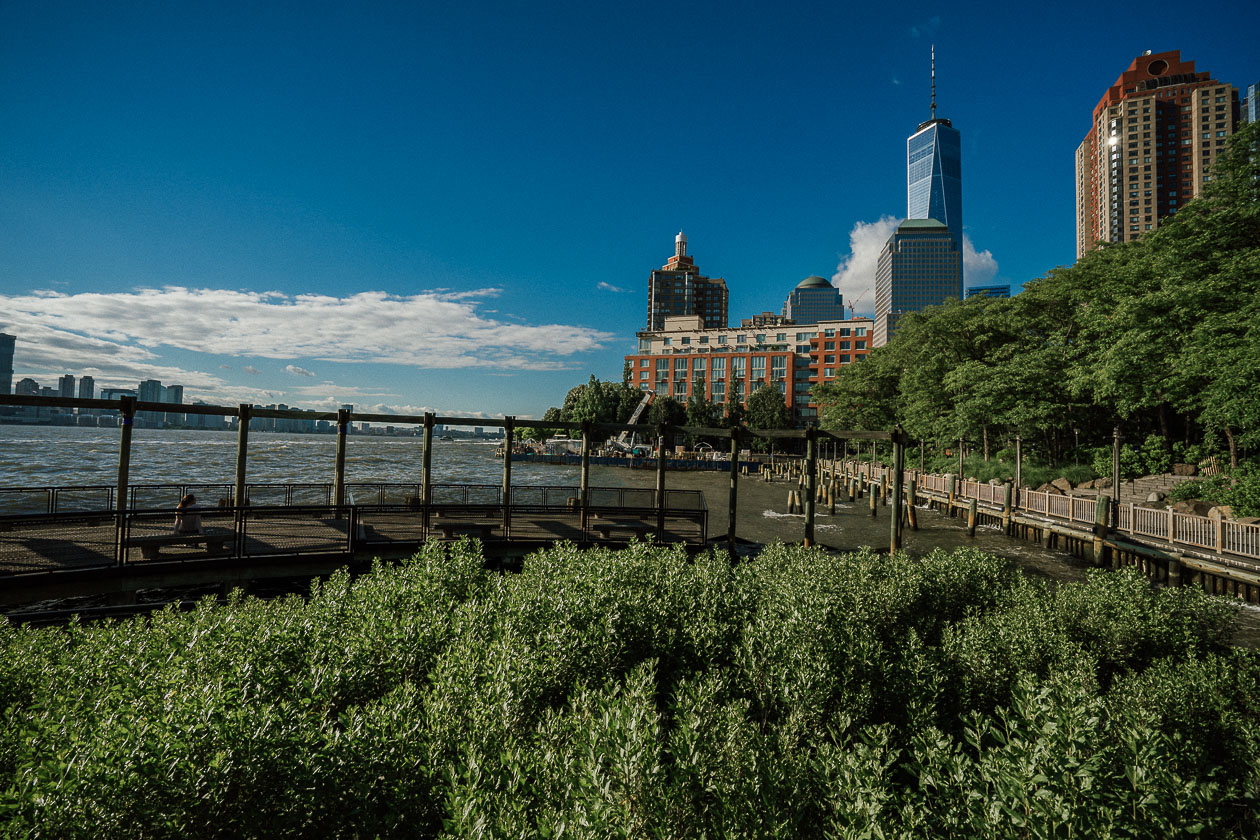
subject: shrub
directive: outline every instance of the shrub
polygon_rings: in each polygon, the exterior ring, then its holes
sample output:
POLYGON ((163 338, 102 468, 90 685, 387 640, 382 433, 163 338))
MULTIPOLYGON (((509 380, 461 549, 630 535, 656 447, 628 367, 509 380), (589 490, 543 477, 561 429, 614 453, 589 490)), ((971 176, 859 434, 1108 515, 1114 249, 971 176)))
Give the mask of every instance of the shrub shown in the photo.
POLYGON ((1225 645, 1235 608, 1194 590, 1155 590, 1134 574, 1094 574, 1084 583, 1053 586, 1024 579, 1003 562, 970 549, 918 557, 831 553, 777 545, 736 566, 723 552, 690 558, 680 549, 638 544, 620 552, 557 546, 527 558, 518 576, 486 572, 476 543, 433 544, 400 566, 382 566, 352 582, 344 573, 312 588, 310 599, 242 599, 117 623, 48 629, 0 627, 0 764, 5 780, 0 812, 6 837, 124 837, 724 836, 1095 836, 1254 835, 1258 830, 1260 659, 1225 645))

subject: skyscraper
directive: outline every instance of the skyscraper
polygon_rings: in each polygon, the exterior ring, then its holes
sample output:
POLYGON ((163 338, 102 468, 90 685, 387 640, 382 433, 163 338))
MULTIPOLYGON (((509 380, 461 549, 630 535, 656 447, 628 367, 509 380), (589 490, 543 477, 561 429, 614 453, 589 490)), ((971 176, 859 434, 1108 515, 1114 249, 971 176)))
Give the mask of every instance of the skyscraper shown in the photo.
POLYGON ((932 90, 930 119, 920 124, 913 135, 907 139, 907 219, 935 219, 944 223, 961 249, 962 236, 961 171, 961 143, 959 131, 953 127, 950 120, 936 117, 934 46, 932 52, 932 90))
POLYGON ((93 399, 95 394, 94 385, 94 377, 85 375, 80 378, 78 390, 78 397, 81 399, 93 399))
POLYGON ((898 321, 903 314, 921 311, 926 307, 941 304, 950 298, 961 299, 963 286, 961 248, 945 224, 936 220, 906 219, 890 238, 879 256, 876 279, 876 315, 872 347, 886 345, 896 333, 898 321))
POLYGON ((722 328, 727 326, 728 310, 728 291, 724 278, 709 278, 701 275, 692 257, 687 255, 687 238, 679 231, 675 243, 675 253, 660 270, 655 270, 650 273, 647 327, 648 331, 664 329, 664 319, 669 316, 686 315, 700 315, 705 328, 722 328))
POLYGON ((13 361, 16 337, 8 334, 0 333, 0 394, 7 395, 12 394, 13 361))
MULTIPOLYGON (((138 402, 163 402, 163 388, 160 380, 144 380, 139 384, 138 393, 138 402)), ((137 419, 141 421, 141 426, 161 428, 164 413, 153 411, 143 411, 137 413, 137 419)))
POLYGON ((960 134, 947 119, 936 117, 934 48, 933 48, 931 115, 907 140, 907 219, 901 223, 887 242, 878 259, 876 280, 875 325, 872 347, 882 346, 893 338, 901 315, 963 296, 961 189, 961 151, 960 134))
POLYGON ((1092 125, 1076 152, 1077 257, 1096 248, 1099 241, 1116 243, 1138 239, 1199 194, 1210 177, 1210 167, 1239 123, 1238 89, 1212 79, 1208 71, 1195 71, 1194 61, 1182 61, 1178 50, 1153 54, 1149 51, 1135 58, 1094 107, 1092 125))
POLYGON ((76 378, 70 374, 66 374, 59 378, 58 383, 58 396, 65 398, 75 398, 75 392, 76 378))
POLYGON ((817 324, 823 321, 844 320, 844 310, 842 297, 838 289, 823 277, 817 276, 810 276, 801 281, 793 290, 785 301, 782 311, 782 316, 799 325, 808 325, 817 324))

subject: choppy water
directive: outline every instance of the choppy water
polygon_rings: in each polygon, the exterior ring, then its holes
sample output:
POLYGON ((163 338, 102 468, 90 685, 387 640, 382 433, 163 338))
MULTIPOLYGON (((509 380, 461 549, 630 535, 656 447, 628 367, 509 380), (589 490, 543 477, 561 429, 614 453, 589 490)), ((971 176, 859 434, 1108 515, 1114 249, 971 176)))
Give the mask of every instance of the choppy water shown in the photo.
MULTIPOLYGON (((22 426, 0 426, 0 488, 116 484, 120 433, 117 429, 22 426)), ((235 478, 237 436, 231 432, 136 429, 133 436, 130 472, 131 484, 232 484, 235 478)), ((974 538, 967 536, 964 522, 922 509, 919 532, 904 531, 904 548, 912 554, 970 545, 1010 560, 1027 573, 1060 581, 1082 580, 1088 565, 1066 554, 1007 537, 995 528, 980 528, 974 538)), ((332 435, 250 433, 246 481, 253 483, 332 483, 337 439, 332 435)), ((420 437, 351 436, 347 443, 346 482, 420 483, 423 449, 420 437)), ((805 517, 785 514, 787 493, 796 484, 744 478, 739 482, 737 536, 757 542, 802 540, 805 517)), ((889 511, 882 507, 873 519, 865 500, 855 505, 838 505, 834 517, 819 505, 814 534, 819 545, 848 551, 866 545, 885 548, 889 545, 889 511)), ((432 467, 434 483, 501 484, 503 463, 494 456, 494 441, 434 441, 432 467)), ((727 533, 729 476, 722 472, 668 472, 667 488, 702 490, 709 509, 709 535, 727 533)), ((579 467, 515 462, 512 466, 512 485, 578 486, 580 479, 579 467)), ((592 466, 591 486, 650 487, 655 485, 655 471, 592 466)), ((1243 613, 1239 642, 1260 646, 1260 610, 1248 606, 1243 613)))

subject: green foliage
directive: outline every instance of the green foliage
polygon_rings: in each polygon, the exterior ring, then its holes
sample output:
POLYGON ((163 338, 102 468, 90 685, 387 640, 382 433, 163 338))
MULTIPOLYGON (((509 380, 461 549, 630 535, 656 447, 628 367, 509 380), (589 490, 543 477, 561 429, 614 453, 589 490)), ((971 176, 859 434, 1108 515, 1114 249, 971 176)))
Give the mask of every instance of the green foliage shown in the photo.
POLYGON ((970 298, 904 316, 892 342, 871 352, 865 362, 842 367, 833 383, 814 387, 824 429, 887 429, 898 421, 912 437, 945 447, 961 438, 976 444, 1021 435, 1027 447, 1035 442, 1051 467, 1079 457, 1078 449, 1106 445, 1118 420, 1140 450, 1138 470, 1164 471, 1166 443, 1154 448, 1137 443, 1154 431, 1164 438, 1221 436, 1233 464, 1260 445, 1260 263, 1260 127, 1252 123, 1235 133, 1203 193, 1138 241, 1104 246, 1027 284, 1013 299, 970 298))
POLYGON ((1200 500, 1216 505, 1229 505, 1236 516, 1260 516, 1260 465, 1245 463, 1236 469, 1226 471, 1215 476, 1200 478, 1178 484, 1168 493, 1171 501, 1200 500))
MULTIPOLYGON (((755 390, 747 399, 745 422, 749 429, 762 430, 773 430, 790 428, 792 424, 792 413, 786 404, 784 395, 775 385, 765 384, 755 390)), ((752 439, 752 446, 760 451, 766 451, 769 447, 769 440, 758 437, 752 439)))
POLYGON ((1260 829, 1260 658, 1226 646, 1236 608, 1193 590, 1155 590, 1135 574, 1094 573, 1084 584, 1052 586, 1024 578, 1000 561, 969 549, 915 558, 774 546, 736 566, 721 552, 689 559, 681 549, 636 545, 619 552, 561 545, 527 558, 519 576, 486 572, 476 543, 428 546, 408 563, 315 586, 308 601, 247 599, 98 626, 32 630, 0 625, 0 770, 5 780, 0 812, 6 837, 400 837, 517 836, 805 837, 1254 836, 1260 829))

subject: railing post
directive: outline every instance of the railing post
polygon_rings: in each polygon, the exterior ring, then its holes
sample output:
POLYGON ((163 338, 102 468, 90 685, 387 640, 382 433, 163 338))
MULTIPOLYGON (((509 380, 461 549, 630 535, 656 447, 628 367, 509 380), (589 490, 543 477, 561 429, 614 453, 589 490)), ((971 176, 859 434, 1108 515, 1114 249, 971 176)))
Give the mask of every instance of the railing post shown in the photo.
POLYGON ((805 526, 804 543, 807 548, 815 543, 816 484, 817 462, 817 429, 810 425, 806 430, 806 465, 805 506, 805 526))
POLYGON ((1014 491, 1011 483, 1008 482, 1003 484, 1003 530, 1009 537, 1012 527, 1013 505, 1014 491))
POLYGON ((1112 505, 1110 497, 1101 493, 1097 498, 1093 531, 1093 559, 1095 564, 1101 566, 1105 561, 1104 537, 1108 530, 1110 522, 1112 505))
POLYGON ((1169 543, 1175 543, 1175 531, 1174 512, 1171 508, 1167 508, 1168 520, 1168 531, 1167 535, 1169 543))
POLYGON ((727 540, 728 550, 733 560, 735 556, 737 509, 737 495, 739 468, 738 462, 739 450, 739 433, 737 428, 731 428, 730 433, 730 481, 728 501, 728 513, 729 519, 727 540))
MULTIPOLYGON (((431 472, 433 437, 435 422, 435 415, 427 411, 424 415, 424 429, 423 436, 421 501, 422 509, 422 527, 424 535, 427 539, 430 520, 430 507, 432 499, 432 489, 431 472)), ((510 446, 505 448, 505 459, 511 459, 510 446)))
POLYGON ((115 501, 116 511, 116 562, 120 567, 125 561, 125 550, 122 545, 126 524, 126 518, 131 446, 134 422, 136 397, 123 396, 120 401, 119 413, 121 430, 117 479, 117 492, 115 501))
POLYGON ((890 531, 890 553, 895 553, 901 550, 902 544, 903 490, 905 451, 905 437, 900 425, 894 427, 892 440, 893 450, 892 499, 892 523, 890 531))
POLYGON ((239 510, 247 504, 246 493, 246 473, 249 429, 252 413, 252 407, 248 404, 240 404, 238 411, 238 435, 234 495, 234 506, 239 510))
POLYGON ((590 467, 591 425, 589 421, 582 421, 582 428, 581 466, 580 481, 580 528, 585 538, 588 521, 587 509, 590 467))
POLYGON ((920 440, 919 445, 919 473, 921 474, 926 472, 925 467, 925 444, 923 440, 920 440))
POLYGON ((657 542, 664 542, 665 526, 665 471, 664 428, 662 424, 657 424, 655 429, 658 443, 657 448, 658 458, 656 478, 656 500, 657 504, 656 517, 657 542))
POLYGON ((505 456, 504 460, 502 498, 503 512, 502 523, 503 539, 510 539, 511 517, 511 458, 506 455, 511 449, 513 444, 514 424, 515 416, 504 416, 504 424, 505 456))
POLYGON ((1223 553, 1224 549, 1226 518, 1222 515, 1216 521, 1216 526, 1215 543, 1217 553, 1223 553))
POLYGON ((334 507, 341 508, 345 503, 345 483, 344 479, 346 447, 350 417, 350 412, 346 409, 339 409, 337 420, 337 444, 335 462, 334 487, 334 507))
MULTIPOLYGON (((1124 438, 1121 432, 1121 427, 1117 424, 1113 430, 1113 453, 1112 476, 1112 488, 1114 496, 1118 503, 1120 490, 1120 465, 1121 449, 1124 438)), ((1116 515, 1118 518, 1118 510, 1116 515)))

